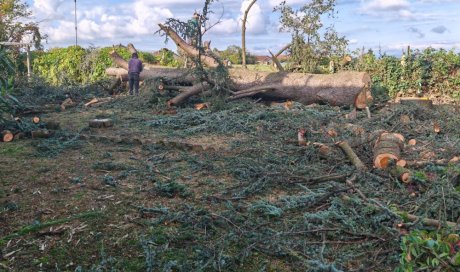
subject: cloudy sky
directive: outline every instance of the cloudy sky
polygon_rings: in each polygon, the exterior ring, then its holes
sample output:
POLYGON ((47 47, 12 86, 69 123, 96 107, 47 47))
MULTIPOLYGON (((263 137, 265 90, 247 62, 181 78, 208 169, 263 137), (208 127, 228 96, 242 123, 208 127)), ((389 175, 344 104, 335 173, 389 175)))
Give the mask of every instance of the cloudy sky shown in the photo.
MULTIPOLYGON (((350 49, 363 48, 370 48, 391 54, 397 54, 409 45, 413 48, 424 48, 430 46, 437 48, 460 49, 460 0, 337 0, 337 18, 329 22, 334 24, 337 31, 349 39, 350 49)), ((194 0, 77 0, 77 15, 79 44, 83 46, 109 46, 115 44, 133 42, 137 48, 144 50, 157 50, 163 47, 176 48, 172 42, 164 43, 164 38, 155 33, 158 29, 158 24, 172 17, 188 21, 195 10, 200 11, 204 1, 194 0)), ((258 0, 249 13, 247 29, 247 46, 249 51, 258 54, 266 54, 268 49, 275 51, 290 41, 290 34, 279 32, 279 14, 272 11, 282 0, 258 0)), ((74 14, 74 0, 26 0, 34 14, 35 20, 40 21, 41 28, 49 36, 46 48, 67 46, 75 43, 74 14)), ((241 45, 241 17, 250 0, 219 0, 212 4, 211 24, 220 18, 221 22, 205 34, 204 40, 212 40, 212 46, 223 50, 229 45, 241 45)), ((295 7, 309 1, 307 0, 288 0, 287 3, 295 7)))

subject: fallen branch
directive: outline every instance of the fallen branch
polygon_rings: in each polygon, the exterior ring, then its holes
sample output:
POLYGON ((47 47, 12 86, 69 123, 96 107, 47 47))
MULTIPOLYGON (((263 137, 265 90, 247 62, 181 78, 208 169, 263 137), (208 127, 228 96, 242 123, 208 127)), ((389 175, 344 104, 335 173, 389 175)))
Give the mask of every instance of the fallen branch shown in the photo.
POLYGON ((346 141, 341 141, 335 144, 343 151, 343 152, 348 158, 355 167, 359 170, 366 170, 367 168, 364 164, 359 158, 346 141))
POLYGON ((208 83, 204 82, 202 82, 191 87, 185 88, 184 91, 175 97, 169 100, 167 103, 169 107, 173 106, 177 106, 185 102, 186 99, 194 95, 196 95, 207 90, 211 88, 211 87, 208 83))

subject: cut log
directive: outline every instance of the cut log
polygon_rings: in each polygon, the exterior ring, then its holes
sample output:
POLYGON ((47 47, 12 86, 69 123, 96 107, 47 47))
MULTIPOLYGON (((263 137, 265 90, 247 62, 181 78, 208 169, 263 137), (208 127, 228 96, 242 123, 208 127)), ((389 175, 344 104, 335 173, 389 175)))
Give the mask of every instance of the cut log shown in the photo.
POLYGON ((415 139, 411 139, 408 141, 408 145, 413 146, 417 144, 417 140, 415 139))
POLYGON ((113 100, 113 98, 111 97, 106 97, 102 98, 94 98, 90 101, 85 104, 85 107, 94 106, 97 104, 97 105, 109 102, 113 100))
POLYGON ((14 136, 12 132, 8 130, 5 130, 1 132, 2 137, 2 141, 5 142, 9 142, 13 141, 14 137, 14 136))
POLYGON ((96 128, 103 128, 112 127, 113 125, 113 120, 108 118, 106 119, 94 119, 89 121, 89 127, 96 128))
POLYGON ((50 130, 58 130, 60 127, 60 123, 56 121, 47 121, 45 127, 50 130))
POLYGON ((64 109, 72 107, 76 105, 71 98, 68 98, 66 99, 62 102, 60 106, 61 108, 61 110, 66 110, 64 109))
POLYGON ((441 131, 441 127, 438 122, 434 122, 433 125, 433 129, 435 133, 439 134, 441 131))
POLYGON ((14 140, 19 140, 24 139, 26 135, 24 134, 26 133, 21 132, 17 133, 14 137, 14 140))
POLYGON ((40 122, 40 118, 38 116, 34 116, 32 119, 32 121, 34 124, 38 124, 40 122))
POLYGON ((401 159, 397 161, 396 165, 401 167, 405 167, 407 165, 407 161, 403 159, 401 159))
POLYGON ((301 146, 305 146, 308 145, 306 139, 306 130, 304 129, 299 129, 298 132, 297 136, 298 140, 298 144, 301 146))
POLYGON ((198 103, 194 105, 194 108, 197 110, 201 110, 209 108, 210 104, 211 103, 198 103))
POLYGON ((397 161, 400 159, 400 155, 403 149, 404 145, 404 138, 401 134, 395 133, 391 133, 383 132, 379 137, 376 142, 374 146, 374 167, 379 169, 383 169, 387 167, 392 160, 397 161))
POLYGON ((410 170, 407 169, 401 166, 396 165, 396 166, 390 169, 390 173, 394 176, 400 181, 407 184, 411 182, 411 175, 410 170))
POLYGON ((36 130, 31 132, 31 136, 33 139, 38 138, 49 138, 51 136, 51 132, 49 130, 45 129, 39 129, 41 130, 36 130))
POLYGON ((422 106, 428 108, 433 108, 433 101, 425 97, 421 98, 411 97, 409 98, 400 98, 400 104, 405 105, 411 105, 411 106, 415 105, 422 106))
POLYGON ((367 168, 364 164, 359 158, 346 141, 341 141, 335 144, 343 151, 343 152, 348 158, 355 167, 359 170, 366 170, 367 168))

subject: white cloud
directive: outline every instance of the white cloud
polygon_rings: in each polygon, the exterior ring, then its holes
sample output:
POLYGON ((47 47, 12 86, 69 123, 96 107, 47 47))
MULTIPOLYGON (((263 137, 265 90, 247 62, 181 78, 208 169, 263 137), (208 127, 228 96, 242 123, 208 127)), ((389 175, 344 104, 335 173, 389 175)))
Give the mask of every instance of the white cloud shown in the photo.
MULTIPOLYGON (((78 34, 79 38, 89 41, 93 41, 101 38, 108 39, 122 39, 122 38, 152 34, 158 29, 157 24, 166 20, 166 19, 174 16, 172 12, 166 8, 160 8, 155 5, 159 1, 145 0, 138 0, 130 5, 122 4, 110 6, 84 6, 89 3, 83 2, 79 8, 78 17, 78 34)), ((50 37, 48 39, 50 43, 72 41, 75 37, 73 16, 61 16, 64 9, 73 14, 73 6, 68 3, 64 7, 63 0, 34 0, 34 12, 38 18, 45 17, 46 19, 41 25, 42 30, 50 37)), ((189 0, 173 0, 177 2, 192 2, 189 0)))
MULTIPOLYGON (((309 1, 303 0, 286 0, 286 4, 289 5, 296 5, 301 4, 305 4, 309 1)), ((269 5, 272 7, 278 6, 284 0, 269 0, 269 5)))
POLYGON ((59 7, 64 3, 64 0, 34 0, 34 2, 33 6, 35 9, 35 11, 47 17, 51 16, 55 17, 60 15, 58 11, 59 7))
POLYGON ((409 2, 406 0, 371 0, 373 1, 368 1, 364 2, 363 6, 363 10, 368 11, 399 11, 404 9, 408 9, 410 6, 409 2))

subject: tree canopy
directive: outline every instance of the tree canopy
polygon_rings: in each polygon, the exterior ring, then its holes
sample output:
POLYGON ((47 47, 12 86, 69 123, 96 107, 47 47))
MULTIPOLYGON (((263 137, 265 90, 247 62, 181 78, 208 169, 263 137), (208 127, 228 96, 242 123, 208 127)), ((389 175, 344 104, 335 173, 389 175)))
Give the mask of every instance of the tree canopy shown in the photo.
POLYGON ((40 34, 38 23, 30 21, 32 14, 28 8, 28 4, 21 0, 2 0, 0 3, 0 41, 15 42, 22 42, 25 37, 29 37, 37 49, 42 47, 42 40, 47 37, 40 34))
POLYGON ((290 32, 292 36, 291 57, 293 62, 306 72, 317 72, 318 66, 321 62, 334 56, 340 56, 345 54, 347 48, 348 42, 344 36, 340 36, 333 27, 335 25, 325 26, 324 21, 327 17, 334 18, 336 13, 335 10, 336 0, 312 0, 296 9, 290 6, 284 1, 278 6, 274 8, 281 13, 280 20, 282 30, 290 32))

